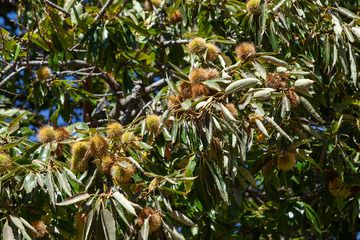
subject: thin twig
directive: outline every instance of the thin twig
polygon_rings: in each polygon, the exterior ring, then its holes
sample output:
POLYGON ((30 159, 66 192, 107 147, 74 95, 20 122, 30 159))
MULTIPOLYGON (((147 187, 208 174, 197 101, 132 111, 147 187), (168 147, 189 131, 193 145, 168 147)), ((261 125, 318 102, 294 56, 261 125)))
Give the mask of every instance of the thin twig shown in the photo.
POLYGON ((113 0, 108 0, 104 5, 100 11, 99 13, 94 20, 94 24, 95 23, 104 15, 107 8, 112 4, 113 0))
POLYGON ((190 42, 190 40, 188 39, 182 39, 178 40, 172 40, 164 41, 162 44, 165 46, 179 44, 186 44, 190 42))
POLYGON ((58 10, 63 13, 68 17, 70 16, 70 13, 61 7, 52 2, 48 0, 45 0, 45 3, 54 8, 58 10))
POLYGON ((10 74, 0 82, 0 87, 3 85, 10 79, 15 75, 19 73, 21 71, 27 68, 24 66, 19 68, 18 69, 10 74))
POLYGON ((157 81, 146 87, 145 88, 145 93, 147 93, 151 92, 155 89, 159 89, 158 88, 163 86, 167 84, 166 83, 165 79, 161 79, 157 81))
POLYGON ((134 119, 134 120, 138 119, 145 110, 146 108, 150 106, 153 102, 153 100, 151 100, 145 104, 137 114, 134 119))
POLYGON ((230 71, 239 67, 242 63, 243 62, 239 61, 234 64, 223 69, 222 71, 226 72, 230 71))

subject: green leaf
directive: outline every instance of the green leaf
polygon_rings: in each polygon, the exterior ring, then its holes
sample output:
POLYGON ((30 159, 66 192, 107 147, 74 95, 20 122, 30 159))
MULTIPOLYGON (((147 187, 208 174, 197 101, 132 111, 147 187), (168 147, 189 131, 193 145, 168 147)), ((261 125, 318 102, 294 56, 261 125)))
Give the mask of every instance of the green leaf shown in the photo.
POLYGON ((357 79, 358 75, 356 60, 356 56, 354 55, 352 47, 350 43, 348 43, 349 52, 350 66, 351 73, 350 77, 352 80, 355 87, 358 87, 357 79))
POLYGON ((263 56, 259 57, 259 60, 262 60, 268 63, 272 64, 276 66, 288 67, 288 63, 287 63, 284 61, 272 56, 263 56))
POLYGON ((140 147, 142 149, 147 150, 151 150, 153 147, 150 145, 144 142, 139 141, 139 142, 136 143, 136 145, 140 147))
POLYGON ((106 239, 109 240, 116 240, 116 233, 115 222, 114 218, 112 214, 109 210, 104 208, 104 209, 101 210, 101 216, 102 224, 106 239))
POLYGON ((259 130, 267 137, 269 137, 269 135, 265 127, 262 122, 258 119, 255 119, 255 122, 259 130))
POLYGON ((232 113, 221 103, 219 104, 222 111, 225 117, 229 120, 234 122, 238 122, 237 121, 234 117, 232 113))
POLYGON ((75 1, 76 0, 65 0, 64 7, 64 8, 67 12, 72 6, 75 1))
POLYGON ((0 148, 0 152, 10 149, 15 147, 25 140, 27 139, 27 137, 23 137, 19 139, 18 140, 11 143, 5 145, 1 147, 0 148))
POLYGON ((174 144, 176 142, 178 134, 179 124, 180 123, 174 122, 173 127, 172 125, 171 136, 171 142, 174 144))
POLYGON ((94 211, 92 208, 88 213, 86 219, 86 224, 84 230, 84 240, 85 240, 89 239, 90 235, 90 231, 91 229, 94 216, 94 211))
POLYGON ((68 181, 64 175, 58 171, 56 171, 55 174, 60 185, 60 187, 68 196, 72 196, 71 189, 70 185, 68 181))
POLYGON ((265 100, 271 97, 273 92, 277 91, 276 90, 271 88, 264 88, 258 91, 254 92, 253 97, 254 99, 261 100, 265 100))
MULTIPOLYGON (((185 176, 188 177, 192 177, 193 175, 193 173, 197 164, 196 160, 195 162, 195 157, 194 155, 190 157, 187 165, 185 171, 185 176)), ((194 183, 194 181, 185 181, 184 184, 186 192, 187 193, 189 193, 191 190, 194 183)))
POLYGON ((60 106, 58 106, 55 112, 51 115, 50 120, 51 122, 56 123, 57 123, 57 121, 59 114, 60 110, 60 106))
POLYGON ((32 173, 29 173, 24 179, 24 181, 23 186, 26 192, 27 193, 33 192, 32 191, 37 185, 36 175, 32 173))
POLYGON ((75 182, 80 185, 84 185, 83 184, 81 181, 81 180, 78 179, 73 172, 71 172, 68 168, 64 167, 63 169, 66 174, 69 178, 75 182))
POLYGON ((281 114, 281 118, 284 118, 286 115, 286 113, 290 112, 291 108, 291 106, 290 108, 291 104, 289 100, 286 95, 284 97, 283 95, 282 101, 281 114))
POLYGON ((181 103, 182 108, 185 110, 187 110, 191 108, 192 104, 191 100, 189 99, 186 100, 182 102, 181 103))
POLYGON ((112 201, 114 205, 118 215, 119 215, 121 219, 126 225, 129 229, 132 229, 132 227, 125 216, 125 212, 123 210, 122 206, 114 199, 112 199, 112 201))
POLYGON ((147 219, 144 219, 144 222, 140 230, 139 235, 139 239, 142 240, 147 240, 149 235, 149 218, 145 218, 147 219))
POLYGON ((324 123, 325 122, 317 112, 307 99, 303 98, 305 97, 300 96, 300 100, 303 105, 308 112, 317 120, 321 123, 324 123))
POLYGON ((244 177, 246 181, 250 183, 255 189, 256 187, 256 181, 249 171, 243 167, 239 166, 238 171, 239 169, 240 174, 244 177))
POLYGON ((16 47, 15 53, 14 56, 13 60, 15 63, 19 55, 21 49, 21 45, 18 43, 16 47))
POLYGON ((219 84, 217 80, 206 80, 208 81, 204 81, 203 84, 204 84, 211 89, 218 91, 222 91, 222 89, 219 84))
POLYGON ((95 182, 96 177, 98 172, 97 169, 95 169, 91 177, 92 178, 89 178, 87 182, 85 187, 85 191, 88 191, 89 189, 95 182))
MULTIPOLYGON (((166 141, 170 141, 171 139, 171 135, 169 131, 168 132, 167 128, 161 128, 162 134, 163 132, 163 136, 165 140, 166 141)), ((152 148, 150 145, 148 146, 152 148)))
POLYGON ((168 212, 168 215, 187 226, 193 227, 196 226, 194 222, 189 219, 188 217, 181 213, 177 211, 171 211, 173 212, 168 212))
POLYGON ((226 185, 220 173, 218 175, 216 169, 217 169, 213 162, 206 161, 208 167, 215 182, 215 184, 217 187, 223 200, 227 203, 229 202, 228 194, 226 189, 226 185))
POLYGON ((302 203, 304 207, 307 219, 312 223, 312 225, 316 231, 317 233, 321 234, 322 232, 320 228, 320 226, 317 214, 316 213, 310 205, 305 203, 302 203))
POLYGON ((51 170, 48 170, 46 175, 46 179, 45 184, 47 187, 48 194, 51 202, 54 206, 55 204, 55 193, 53 177, 51 170))
POLYGON ((11 220, 18 229, 26 231, 25 230, 25 228, 22 223, 20 219, 14 216, 10 216, 10 218, 11 220))
POLYGON ((252 63, 254 67, 261 77, 262 79, 266 79, 267 75, 266 69, 259 63, 257 61, 253 61, 253 63, 252 63))
POLYGON ((355 14, 349 10, 345 8, 341 7, 338 7, 334 9, 336 10, 340 13, 346 16, 347 17, 355 19, 360 19, 360 16, 359 16, 355 14))
POLYGON ((184 240, 185 240, 185 237, 174 228, 176 227, 172 227, 168 226, 164 221, 163 223, 164 229, 166 233, 169 233, 171 238, 167 238, 167 239, 184 240))
POLYGON ((360 42, 360 27, 352 27, 351 29, 353 33, 353 35, 354 33, 360 42))
POLYGON ((2 234, 2 239, 5 240, 16 240, 13 232, 12 228, 9 226, 8 221, 6 221, 3 227, 2 234))
POLYGON ((264 118, 277 129, 277 131, 291 142, 293 142, 292 138, 275 122, 272 118, 265 116, 264 118))
POLYGON ((58 203, 55 204, 59 206, 64 206, 71 205, 78 202, 83 201, 89 198, 90 196, 90 194, 86 193, 80 193, 78 194, 73 196, 62 202, 58 203))
POLYGON ((31 230, 29 231, 34 231, 35 232, 36 231, 34 227, 29 224, 26 220, 20 217, 19 219, 20 219, 23 225, 29 229, 31 230))
POLYGON ((225 92, 226 94, 230 94, 243 89, 248 88, 249 88, 256 85, 260 83, 260 82, 258 79, 254 78, 246 78, 244 79, 238 80, 230 84, 226 87, 225 92))
POLYGON ((299 79, 295 81, 294 86, 296 88, 302 89, 306 89, 313 85, 314 81, 310 79, 299 79))
POLYGON ((124 208, 125 209, 131 214, 135 216, 137 216, 136 212, 130 201, 126 199, 124 195, 121 193, 117 191, 118 192, 113 193, 113 196, 124 208))

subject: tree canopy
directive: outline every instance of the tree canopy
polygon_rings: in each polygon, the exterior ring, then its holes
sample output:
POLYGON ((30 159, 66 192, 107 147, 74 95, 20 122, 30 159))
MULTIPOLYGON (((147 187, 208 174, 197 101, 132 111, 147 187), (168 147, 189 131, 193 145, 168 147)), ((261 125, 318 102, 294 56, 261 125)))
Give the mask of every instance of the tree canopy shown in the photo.
POLYGON ((360 95, 359 91, 360 33, 360 2, 356 0, 221 0, 96 0, 21 0, 16 2, 0 1, 0 223, 3 239, 275 239, 354 239, 360 230, 360 95))

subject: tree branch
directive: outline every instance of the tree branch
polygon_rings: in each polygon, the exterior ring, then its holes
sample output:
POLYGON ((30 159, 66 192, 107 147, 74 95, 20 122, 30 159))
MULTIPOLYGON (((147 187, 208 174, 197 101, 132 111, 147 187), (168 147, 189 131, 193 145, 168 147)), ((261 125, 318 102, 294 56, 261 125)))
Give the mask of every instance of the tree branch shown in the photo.
POLYGON ((24 66, 19 68, 18 69, 10 74, 0 82, 0 87, 3 85, 10 79, 15 75, 19 73, 21 71, 27 68, 24 66))
POLYGON ((104 15, 107 8, 112 4, 113 0, 108 0, 101 9, 99 13, 94 20, 94 24, 95 23, 104 15))
POLYGON ((171 40, 165 41, 161 44, 165 46, 166 46, 178 44, 186 44, 190 42, 190 40, 188 39, 181 39, 179 40, 171 40))
POLYGON ((54 8, 65 14, 67 17, 70 17, 70 13, 61 7, 57 5, 56 4, 51 2, 52 1, 46 0, 45 1, 45 3, 52 7, 53 8, 54 8))

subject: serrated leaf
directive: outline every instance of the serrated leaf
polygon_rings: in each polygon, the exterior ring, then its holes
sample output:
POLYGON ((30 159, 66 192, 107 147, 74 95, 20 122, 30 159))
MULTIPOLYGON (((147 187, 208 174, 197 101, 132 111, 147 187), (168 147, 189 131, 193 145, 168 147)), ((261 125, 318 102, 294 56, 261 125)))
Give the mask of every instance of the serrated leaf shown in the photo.
POLYGON ((300 100, 303 105, 308 112, 317 120, 321 123, 324 123, 325 122, 317 112, 307 99, 303 98, 305 97, 300 96, 300 100))
POLYGON ((85 200, 90 197, 90 194, 86 193, 81 193, 71 197, 64 201, 59 203, 56 203, 56 205, 61 206, 71 205, 72 204, 85 200))
POLYGON ((143 173, 144 171, 140 164, 132 157, 128 157, 127 159, 141 172, 143 173))
POLYGON ((360 41, 360 27, 352 27, 351 29, 352 31, 360 41))
MULTIPOLYGON (((137 141, 137 147, 138 145, 141 149, 150 150, 153 148, 152 146, 144 142, 139 141, 138 143, 137 141)), ((168 135, 170 135, 169 133, 168 135)))
POLYGON ((12 228, 9 226, 8 221, 6 221, 3 227, 2 234, 2 239, 5 240, 15 240, 15 238, 12 228))
POLYGON ((129 229, 132 229, 132 227, 125 216, 125 212, 123 210, 122 206, 114 199, 112 199, 112 201, 118 214, 122 220, 129 229))
POLYGON ((286 95, 284 97, 283 95, 282 101, 281 114, 281 118, 284 118, 285 117, 287 112, 290 112, 291 108, 291 106, 290 108, 291 104, 289 100, 286 95))
POLYGON ((16 131, 19 127, 19 123, 21 119, 25 116, 26 112, 24 112, 22 113, 13 120, 10 123, 8 127, 8 131, 7 134, 9 135, 16 131))
POLYGON ((268 133, 262 122, 258 119, 255 119, 255 122, 259 130, 267 137, 269 137, 268 133))
POLYGON ((113 197, 120 203, 122 207, 126 209, 129 213, 135 216, 137 216, 136 212, 134 208, 131 204, 131 202, 125 198, 125 196, 121 193, 117 191, 118 192, 113 193, 113 197))
POLYGON ((347 25, 343 25, 344 31, 350 43, 353 43, 355 40, 353 35, 352 34, 352 33, 347 25))
POLYGON ((230 94, 243 89, 249 88, 256 85, 257 84, 261 83, 260 82, 258 79, 254 78, 246 78, 244 79, 238 80, 230 84, 226 87, 225 92, 226 94, 230 94))
POLYGON ((51 203, 54 205, 55 203, 55 193, 53 177, 52 173, 49 169, 47 172, 47 175, 46 179, 45 184, 47 187, 48 194, 50 198, 51 203))
POLYGON ((259 59, 263 60, 268 63, 272 64, 276 66, 280 66, 287 67, 288 65, 289 64, 284 61, 272 56, 261 56, 259 59))
POLYGON ((268 17, 268 8, 267 3, 266 1, 261 4, 261 22, 259 32, 259 36, 258 45, 261 45, 263 38, 263 36, 266 30, 267 24, 266 24, 268 17))
POLYGON ((10 216, 10 218, 11 220, 18 229, 26 231, 25 230, 25 228, 22 223, 20 219, 14 216, 10 216))
POLYGON ((114 218, 112 214, 109 210, 104 208, 105 209, 102 209, 100 213, 102 222, 102 226, 107 240, 116 240, 116 231, 115 222, 114 218))
POLYGON ((67 12, 72 6, 75 1, 76 0, 65 0, 64 7, 64 8, 67 12))
POLYGON ((295 81, 294 86, 296 88, 306 89, 313 85, 314 81, 310 79, 299 79, 295 81))
POLYGON ((166 232, 170 233, 171 237, 171 239, 181 240, 185 240, 184 236, 181 234, 173 227, 171 229, 170 225, 169 227, 164 221, 163 224, 165 232, 166 232))
POLYGON ((309 75, 312 73, 310 72, 302 71, 298 70, 295 70, 288 72, 290 75, 301 75, 299 76, 309 75))
POLYGON ((86 225, 84 229, 84 240, 87 240, 88 239, 90 235, 89 236, 91 228, 94 215, 94 210, 90 210, 87 215, 86 220, 86 225))
POLYGON ((36 177, 33 173, 29 173, 24 179, 24 181, 23 185, 26 192, 26 193, 30 193, 37 185, 37 182, 36 177))
POLYGON ((64 167, 63 169, 68 177, 72 180, 79 184, 79 185, 83 185, 83 183, 76 177, 74 173, 69 170, 68 168, 64 167))
POLYGON ((85 187, 85 191, 89 191, 87 190, 94 184, 97 174, 97 169, 95 169, 93 174, 89 180, 88 178, 88 180, 85 187))
POLYGON ((335 8, 338 12, 350 18, 356 19, 360 19, 360 16, 357 15, 352 12, 346 8, 342 7, 338 7, 336 8, 335 8))
POLYGON ((20 43, 19 42, 16 46, 16 49, 14 55, 13 62, 17 62, 16 61, 20 53, 21 47, 20 43))
POLYGON ((253 97, 254 98, 260 100, 264 100, 270 98, 272 94, 272 92, 274 92, 277 90, 270 88, 264 88, 264 89, 254 92, 253 97))
POLYGON ((26 220, 21 217, 19 218, 23 225, 32 231, 36 232, 34 231, 36 231, 34 227, 29 224, 26 220))
POLYGON ((140 230, 139 235, 139 239, 142 240, 147 240, 149 235, 149 218, 145 218, 147 219, 144 219, 144 222, 140 230))
POLYGON ((186 216, 180 212, 176 211, 171 211, 173 212, 168 212, 168 213, 171 217, 187 226, 193 227, 196 226, 195 223, 186 216))
POLYGON ((256 188, 256 181, 249 171, 246 169, 240 166, 239 167, 238 169, 240 173, 247 181, 248 182, 254 187, 256 188))
POLYGON ((221 103, 220 102, 220 106, 223 113, 226 118, 234 122, 238 122, 237 121, 234 117, 232 113, 221 103))
POLYGON ((206 80, 208 81, 204 81, 203 84, 205 84, 208 88, 218 91, 222 91, 221 87, 220 86, 216 80, 206 80))
POLYGON ((278 132, 286 138, 291 142, 293 142, 292 138, 276 123, 273 119, 266 116, 264 118, 276 128, 278 132))
POLYGON ((11 143, 4 145, 0 147, 0 152, 5 151, 5 150, 13 148, 17 146, 18 144, 27 139, 27 137, 23 137, 11 143))
POLYGON ((218 176, 215 165, 213 167, 214 163, 209 163, 211 162, 207 161, 206 162, 211 173, 215 182, 215 184, 217 187, 223 200, 227 203, 229 202, 228 195, 226 188, 226 185, 222 177, 220 173, 219 176, 218 176))
POLYGON ((309 204, 302 202, 301 205, 303 205, 307 219, 312 223, 312 225, 316 231, 316 233, 317 231, 320 235, 322 232, 320 228, 319 220, 317 214, 309 204))
POLYGON ((253 61, 253 65, 257 72, 258 72, 262 79, 266 79, 267 75, 267 73, 265 69, 261 64, 256 61, 253 61))
POLYGON ((356 57, 354 55, 352 47, 350 43, 348 43, 349 48, 349 52, 350 66, 351 74, 350 76, 352 80, 355 87, 358 87, 357 78, 358 74, 356 60, 355 61, 356 57))
POLYGON ((69 183, 65 177, 58 171, 57 170, 55 174, 60 185, 60 188, 69 196, 71 196, 72 195, 71 190, 70 184, 69 183))
POLYGON ((188 99, 186 100, 182 102, 181 101, 181 105, 184 110, 187 110, 191 108, 192 103, 190 99, 188 99))

